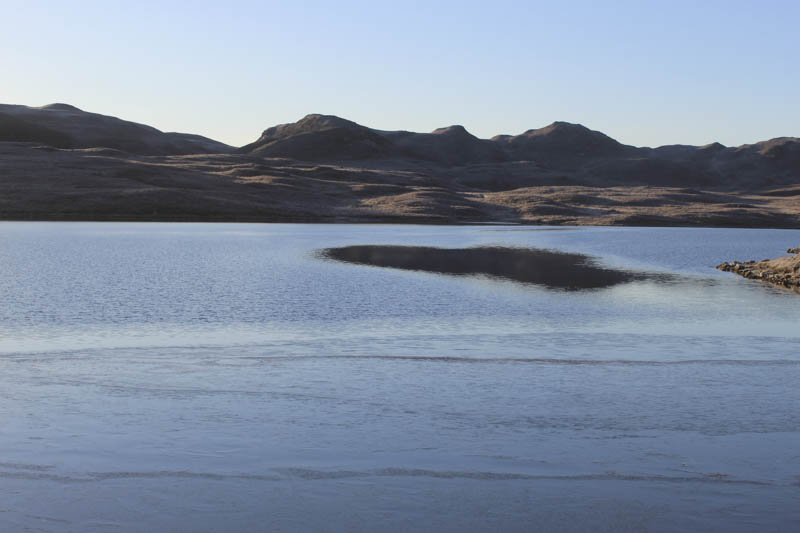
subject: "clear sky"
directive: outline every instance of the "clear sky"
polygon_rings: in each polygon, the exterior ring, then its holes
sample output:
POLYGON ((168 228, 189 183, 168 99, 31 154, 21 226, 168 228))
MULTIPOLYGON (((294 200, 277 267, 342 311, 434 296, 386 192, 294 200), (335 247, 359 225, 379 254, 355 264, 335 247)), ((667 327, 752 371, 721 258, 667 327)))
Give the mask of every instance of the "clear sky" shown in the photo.
POLYGON ((238 146, 251 141, 270 125, 295 121, 309 113, 335 114, 375 128, 425 131, 459 123, 479 137, 518 133, 559 120, 581 123, 632 145, 724 143, 732 146, 780 136, 800 136, 800 1, 675 0, 535 1, 288 1, 278 2, 78 1, 0 0, 0 102, 36 106, 60 101, 171 131, 198 133, 238 146))

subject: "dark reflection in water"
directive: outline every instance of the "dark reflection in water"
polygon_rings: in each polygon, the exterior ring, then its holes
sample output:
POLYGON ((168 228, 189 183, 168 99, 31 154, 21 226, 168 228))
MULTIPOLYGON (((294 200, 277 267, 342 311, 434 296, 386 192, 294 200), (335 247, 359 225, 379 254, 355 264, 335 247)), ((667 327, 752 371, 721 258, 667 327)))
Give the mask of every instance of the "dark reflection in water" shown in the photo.
POLYGON ((321 256, 331 259, 350 263, 455 275, 472 275, 479 274, 557 289, 573 290, 605 288, 622 283, 649 278, 647 274, 611 269, 599 266, 589 257, 581 254, 526 248, 492 247, 480 247, 457 249, 429 247, 382 245, 357 245, 321 250, 321 256))

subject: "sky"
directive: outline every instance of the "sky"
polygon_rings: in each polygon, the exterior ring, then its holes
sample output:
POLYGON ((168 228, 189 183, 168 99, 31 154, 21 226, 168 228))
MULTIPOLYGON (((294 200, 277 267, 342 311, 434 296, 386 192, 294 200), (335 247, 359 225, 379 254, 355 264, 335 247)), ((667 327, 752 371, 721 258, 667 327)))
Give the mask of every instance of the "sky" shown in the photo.
POLYGON ((479 137, 518 133, 559 120, 584 124, 629 145, 646 146, 719 142, 731 146, 782 136, 800 136, 800 4, 797 0, 611 1, 352 1, 216 2, 192 1, 72 1, 0 0, 0 102, 36 106, 59 102, 172 131, 197 133, 237 146, 254 141, 267 126, 299 120, 308 113, 334 114, 377 129, 424 131, 459 123, 479 137))

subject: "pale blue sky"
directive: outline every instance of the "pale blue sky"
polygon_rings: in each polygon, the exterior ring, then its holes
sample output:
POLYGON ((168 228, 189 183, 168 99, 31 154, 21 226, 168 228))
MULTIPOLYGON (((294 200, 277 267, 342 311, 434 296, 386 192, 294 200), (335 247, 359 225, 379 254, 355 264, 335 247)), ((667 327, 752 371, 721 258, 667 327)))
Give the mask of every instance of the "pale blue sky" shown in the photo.
POLYGON ((724 143, 732 146, 780 136, 800 136, 800 1, 543 1, 306 2, 34 1, 0 0, 0 102, 33 105, 64 102, 89 110, 149 124, 164 130, 200 133, 237 146, 252 141, 269 125, 294 121, 309 113, 336 114, 374 128, 424 131, 459 123, 480 137, 518 133, 559 120, 582 123, 632 145, 724 143))

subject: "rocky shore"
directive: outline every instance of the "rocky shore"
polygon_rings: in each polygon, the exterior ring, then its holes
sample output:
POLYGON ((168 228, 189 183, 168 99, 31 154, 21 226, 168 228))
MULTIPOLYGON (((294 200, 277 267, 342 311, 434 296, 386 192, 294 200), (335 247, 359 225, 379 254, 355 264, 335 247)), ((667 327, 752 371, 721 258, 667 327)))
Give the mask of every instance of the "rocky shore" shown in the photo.
POLYGON ((719 270, 736 273, 746 278, 765 281, 778 286, 794 289, 800 293, 800 246, 786 251, 792 255, 772 260, 752 261, 739 261, 725 262, 717 266, 719 270))

